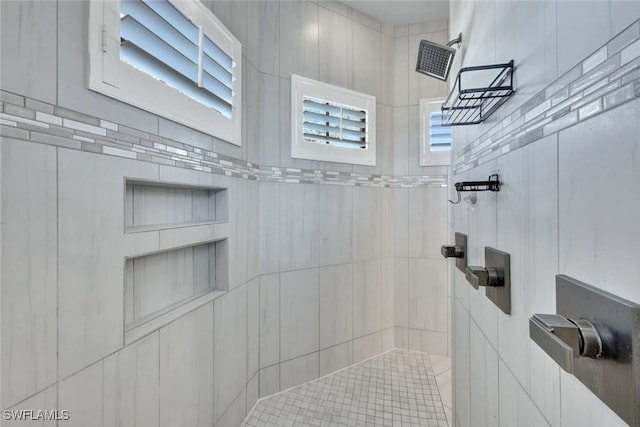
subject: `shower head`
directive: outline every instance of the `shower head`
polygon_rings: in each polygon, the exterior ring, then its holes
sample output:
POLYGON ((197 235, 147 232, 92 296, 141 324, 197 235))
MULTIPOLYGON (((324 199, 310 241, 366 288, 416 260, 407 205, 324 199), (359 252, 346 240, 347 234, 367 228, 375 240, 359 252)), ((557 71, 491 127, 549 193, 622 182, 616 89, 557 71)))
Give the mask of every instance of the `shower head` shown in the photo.
POLYGON ((450 47, 452 44, 461 43, 461 34, 457 39, 450 41, 446 46, 425 40, 421 40, 419 47, 416 67, 416 71, 436 78, 441 80, 446 81, 456 52, 456 50, 450 47))

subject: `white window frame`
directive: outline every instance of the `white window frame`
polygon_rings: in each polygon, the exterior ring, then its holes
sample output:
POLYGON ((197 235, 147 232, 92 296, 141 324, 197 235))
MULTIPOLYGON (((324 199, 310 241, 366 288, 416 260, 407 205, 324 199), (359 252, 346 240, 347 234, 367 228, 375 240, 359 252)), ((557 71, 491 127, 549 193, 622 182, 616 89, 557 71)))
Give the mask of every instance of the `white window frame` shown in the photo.
POLYGON ((430 114, 441 109, 441 107, 445 100, 440 98, 430 98, 426 99, 421 99, 419 108, 420 114, 420 155, 419 166, 449 166, 451 162, 451 150, 441 151, 432 151, 431 147, 429 130, 430 124, 430 114))
POLYGON ((291 157, 294 158, 345 163, 372 166, 376 166, 376 97, 333 85, 296 75, 291 76, 291 108, 292 130, 291 157), (305 97, 320 99, 357 108, 367 111, 366 125, 367 131, 367 148, 360 149, 321 144, 305 141, 303 134, 304 130, 303 121, 303 102, 305 97))
POLYGON ((225 26, 198 0, 171 1, 172 5, 196 25, 202 27, 205 34, 233 59, 234 65, 233 98, 231 119, 120 60, 120 0, 91 0, 90 4, 89 23, 89 54, 90 62, 89 85, 90 89, 187 126, 239 146, 241 145, 242 53, 241 44, 225 26))

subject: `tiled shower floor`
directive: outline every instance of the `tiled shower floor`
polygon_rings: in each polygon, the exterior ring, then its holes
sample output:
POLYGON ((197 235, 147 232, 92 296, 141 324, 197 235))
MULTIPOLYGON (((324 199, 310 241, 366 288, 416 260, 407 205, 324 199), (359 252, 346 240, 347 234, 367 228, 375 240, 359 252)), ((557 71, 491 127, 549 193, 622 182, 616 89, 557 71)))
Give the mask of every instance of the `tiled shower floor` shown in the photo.
POLYGON ((430 356, 426 353, 404 350, 393 350, 327 376, 260 400, 244 422, 244 426, 413 426, 448 426, 447 419, 450 415, 450 357, 430 356))

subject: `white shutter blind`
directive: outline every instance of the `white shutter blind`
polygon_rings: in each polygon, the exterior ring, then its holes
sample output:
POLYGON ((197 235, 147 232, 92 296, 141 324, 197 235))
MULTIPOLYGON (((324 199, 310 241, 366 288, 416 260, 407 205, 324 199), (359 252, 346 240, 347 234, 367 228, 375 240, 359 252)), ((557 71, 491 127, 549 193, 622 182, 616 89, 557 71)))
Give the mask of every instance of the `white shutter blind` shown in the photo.
POLYGON ((202 28, 195 25, 166 0, 126 0, 121 2, 120 55, 122 60, 220 113, 231 118, 233 102, 233 60, 202 32, 202 28))
POLYGON ((305 97, 303 104, 303 136, 305 141, 350 148, 367 148, 367 111, 362 109, 318 99, 305 97))
POLYGON ((443 124, 443 112, 441 111, 430 112, 430 127, 429 131, 430 139, 430 151, 447 151, 451 149, 451 127, 447 125, 443 124))

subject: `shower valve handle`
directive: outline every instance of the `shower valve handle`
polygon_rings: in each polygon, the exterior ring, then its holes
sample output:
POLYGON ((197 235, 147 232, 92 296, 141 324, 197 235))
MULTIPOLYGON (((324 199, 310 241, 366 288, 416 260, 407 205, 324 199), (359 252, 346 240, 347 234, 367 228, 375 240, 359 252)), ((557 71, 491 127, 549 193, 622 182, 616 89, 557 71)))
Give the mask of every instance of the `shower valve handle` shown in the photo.
POLYGON ((464 249, 462 246, 456 245, 445 245, 441 246, 441 253, 443 257, 448 258, 463 258, 464 256, 464 249))
POLYGON ((487 268, 479 266, 468 266, 465 271, 467 280, 475 289, 479 289, 480 286, 488 286, 492 287, 503 286, 503 281, 499 270, 492 267, 487 268))

